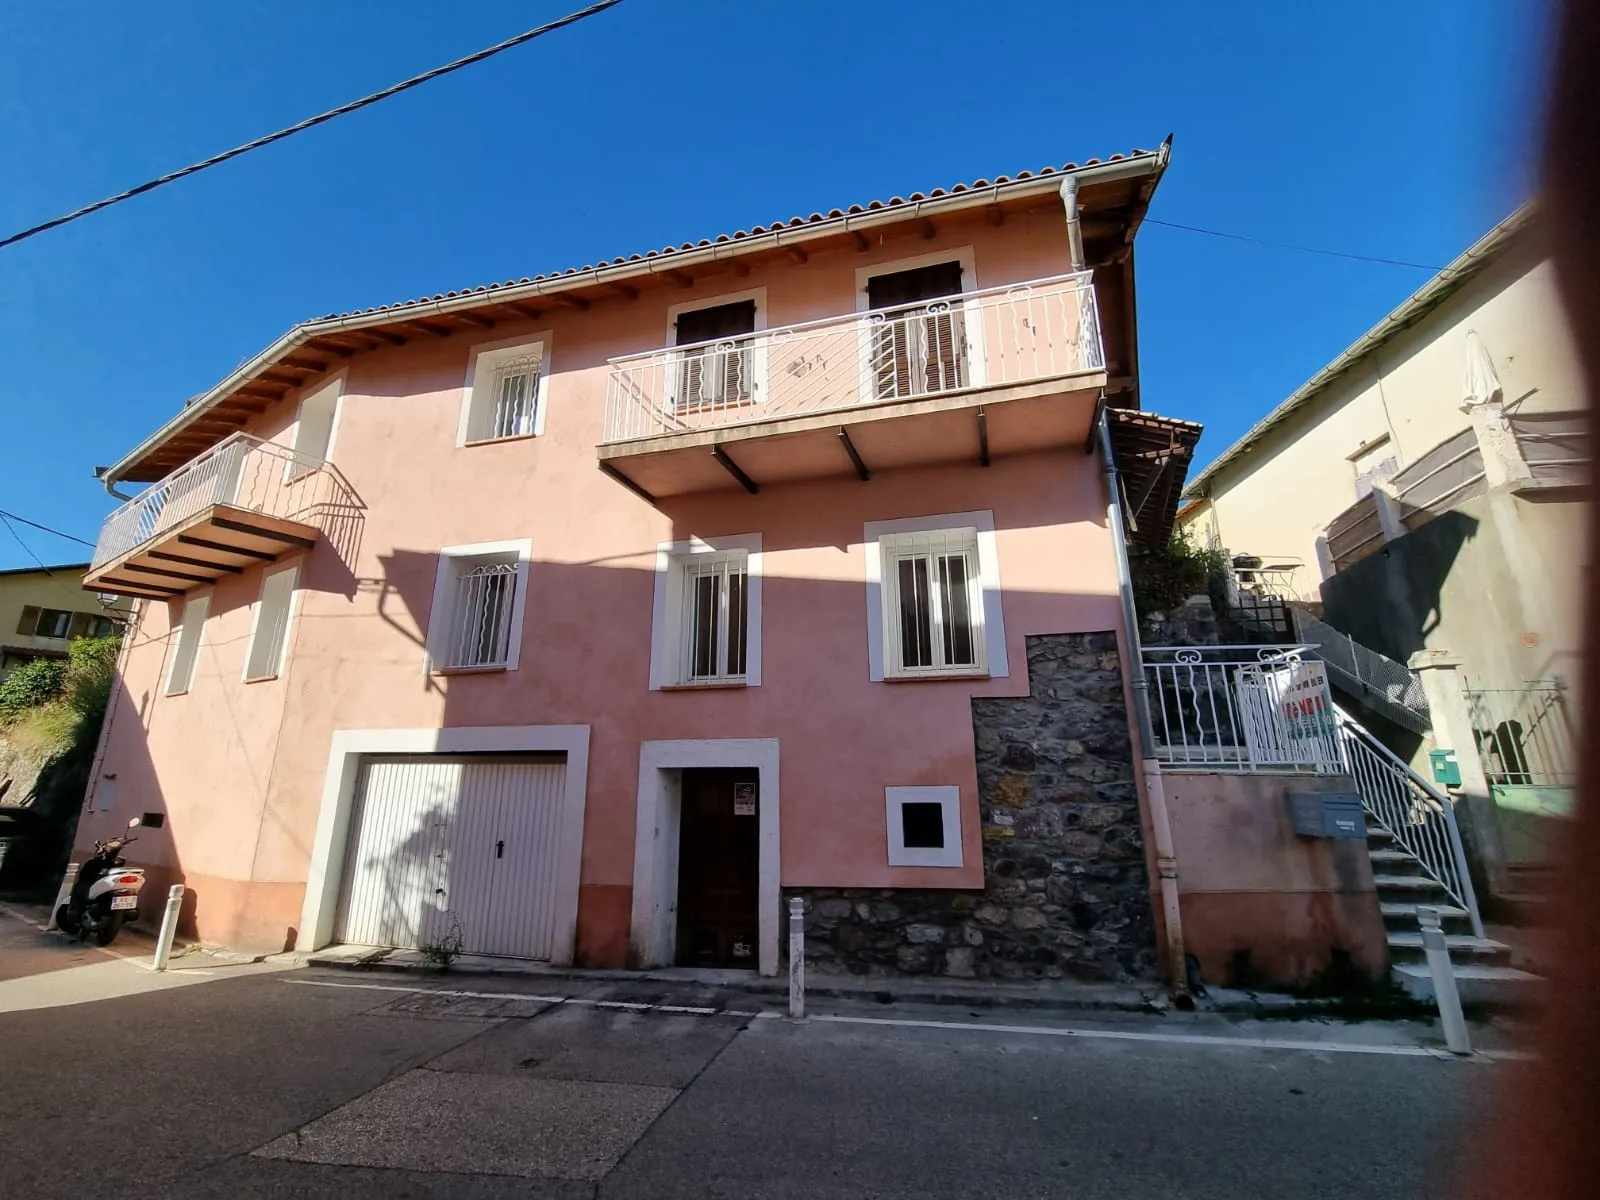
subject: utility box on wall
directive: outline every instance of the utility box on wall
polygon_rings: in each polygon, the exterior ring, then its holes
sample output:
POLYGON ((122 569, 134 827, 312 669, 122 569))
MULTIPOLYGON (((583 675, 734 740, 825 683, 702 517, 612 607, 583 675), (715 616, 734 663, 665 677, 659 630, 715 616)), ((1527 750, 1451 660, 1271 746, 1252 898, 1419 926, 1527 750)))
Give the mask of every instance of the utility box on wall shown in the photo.
POLYGON ((1293 831, 1298 836, 1320 838, 1354 838, 1365 839, 1367 835, 1360 794, 1337 792, 1299 792, 1289 791, 1287 795, 1293 831))

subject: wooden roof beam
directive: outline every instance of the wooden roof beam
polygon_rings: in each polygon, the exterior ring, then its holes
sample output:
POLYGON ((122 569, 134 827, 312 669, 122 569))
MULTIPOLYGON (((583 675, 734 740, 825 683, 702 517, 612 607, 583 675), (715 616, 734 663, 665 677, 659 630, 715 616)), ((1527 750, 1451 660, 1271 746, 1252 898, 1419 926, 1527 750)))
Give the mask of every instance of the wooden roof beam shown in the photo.
POLYGON ((615 280, 607 285, 611 290, 629 300, 637 300, 640 293, 638 288, 632 285, 615 280))
POLYGON ((683 288, 692 288, 695 283, 694 279, 684 270, 677 268, 671 268, 662 273, 683 288))
POLYGON ((542 314, 542 310, 525 302, 512 300, 500 302, 500 307, 522 317, 530 319, 538 319, 542 314))
POLYGON ((294 369, 303 370, 314 373, 325 371, 328 365, 326 362, 301 355, 289 354, 278 360, 278 364, 294 369))
POLYGON ((587 310, 590 306, 590 302, 586 299, 564 292, 552 293, 550 298, 563 305, 582 311, 587 310))
POLYGON ((786 247, 786 251, 791 260, 798 264, 804 264, 808 262, 809 255, 801 248, 794 246, 786 247))
POLYGON ((455 331, 448 327, 420 320, 408 320, 401 323, 403 327, 415 329, 439 338, 449 338, 455 331))
POLYGON ((449 314, 457 320, 483 328, 492 328, 496 325, 493 319, 483 315, 471 312, 462 311, 449 314))

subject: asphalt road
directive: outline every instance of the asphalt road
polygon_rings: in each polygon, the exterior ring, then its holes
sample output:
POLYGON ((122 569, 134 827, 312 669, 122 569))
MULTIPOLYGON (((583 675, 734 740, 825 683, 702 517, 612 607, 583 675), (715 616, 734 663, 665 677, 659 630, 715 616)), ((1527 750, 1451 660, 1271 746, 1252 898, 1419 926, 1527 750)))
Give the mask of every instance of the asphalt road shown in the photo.
POLYGON ((1242 1027, 1213 1018, 1018 1014, 835 1003, 796 1025, 743 996, 711 990, 405 977, 259 968, 82 1003, 61 1003, 74 975, 61 971, 49 1006, 0 1013, 0 1197, 50 1197, 108 1193, 174 1196, 809 1198, 1252 1197, 1410 1197, 1447 1194, 1458 1151, 1473 1142, 1469 1118, 1504 1066, 1416 1054, 1416 1030, 1298 1025, 1242 1027), (1259 1038, 1286 1040, 1304 1048, 1264 1048, 1259 1038))

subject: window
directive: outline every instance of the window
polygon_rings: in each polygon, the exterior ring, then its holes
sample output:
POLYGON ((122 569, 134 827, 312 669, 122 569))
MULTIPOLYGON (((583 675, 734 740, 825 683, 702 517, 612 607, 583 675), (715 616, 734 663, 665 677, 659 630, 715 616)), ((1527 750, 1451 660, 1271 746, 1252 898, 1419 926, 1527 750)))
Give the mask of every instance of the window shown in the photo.
POLYGON ((959 261, 947 261, 869 277, 867 283, 868 306, 873 312, 871 370, 878 399, 934 394, 965 387, 969 379, 965 316, 960 305, 946 298, 961 294, 963 268, 959 261))
POLYGON ((440 671, 503 669, 517 669, 532 543, 518 541, 448 548, 441 552, 428 635, 428 656, 431 669, 440 671))
POLYGON ((343 377, 330 381, 316 391, 303 398, 299 406, 293 445, 294 457, 286 465, 286 480, 292 480, 313 472, 326 462, 331 451, 335 421, 342 392, 343 377))
POLYGON ((866 524, 865 531, 867 564, 869 672, 873 680, 985 675, 1004 678, 1008 671, 1001 611, 992 513, 985 511, 866 524))
POLYGON ((761 550, 759 534, 726 537, 658 545, 650 688, 655 689, 716 685, 760 685, 761 550))
POLYGON ((67 638, 71 629, 74 615, 71 611, 28 606, 24 608, 18 630, 19 634, 31 635, 44 638, 63 639, 67 638))
POLYGON ((1399 470, 1397 456, 1389 435, 1384 434, 1363 445, 1348 458, 1355 472, 1355 498, 1360 501, 1370 495, 1376 482, 1393 477, 1399 470))
POLYGON ((263 576, 260 597, 256 605, 253 630, 244 675, 246 681, 270 679, 278 676, 282 668, 293 601, 298 574, 298 564, 291 564, 266 571, 263 576))
POLYGON ((195 677, 204 626, 209 610, 210 594, 205 594, 189 598, 183 608, 180 624, 173 634, 174 649, 166 684, 166 695, 176 695, 189 691, 195 677))
POLYGON ((913 867, 961 867, 963 863, 960 824, 960 792, 957 786, 923 786, 919 787, 889 787, 885 789, 888 830, 889 865, 913 867))
POLYGON ((116 620, 109 617, 97 615, 90 615, 84 635, 93 638, 101 638, 115 636, 121 631, 121 624, 116 620))
POLYGON ((672 344, 689 348, 673 359, 673 374, 668 386, 675 411, 703 411, 748 405, 755 401, 758 388, 757 363, 753 334, 761 325, 758 301, 765 299, 759 292, 702 308, 672 308, 672 344))
POLYGON ((457 441, 459 445, 538 435, 542 432, 547 388, 549 333, 481 346, 473 352, 463 402, 462 419, 457 441))

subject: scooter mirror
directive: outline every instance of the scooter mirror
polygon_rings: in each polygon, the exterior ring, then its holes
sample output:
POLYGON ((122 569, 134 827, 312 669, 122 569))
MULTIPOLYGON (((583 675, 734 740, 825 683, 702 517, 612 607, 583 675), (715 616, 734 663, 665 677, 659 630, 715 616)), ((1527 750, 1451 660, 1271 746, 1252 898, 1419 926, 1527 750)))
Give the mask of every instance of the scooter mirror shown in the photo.
POLYGON ((131 829, 141 826, 141 817, 135 816, 129 820, 127 827, 131 829))

